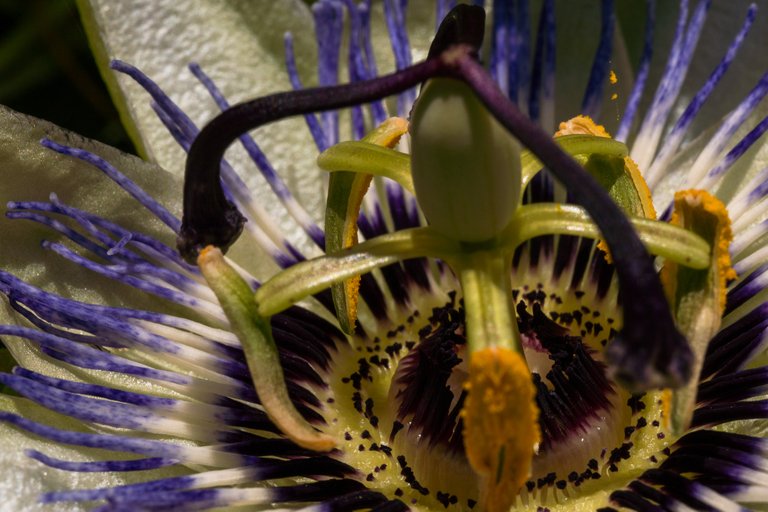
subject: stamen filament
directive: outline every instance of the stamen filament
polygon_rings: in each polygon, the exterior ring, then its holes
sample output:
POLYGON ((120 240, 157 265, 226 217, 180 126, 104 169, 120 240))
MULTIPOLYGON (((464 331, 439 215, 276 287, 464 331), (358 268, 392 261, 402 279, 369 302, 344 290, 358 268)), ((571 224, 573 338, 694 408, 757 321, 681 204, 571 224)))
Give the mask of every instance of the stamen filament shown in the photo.
POLYGON ((209 285, 216 295, 230 322, 232 330, 240 340, 259 399, 268 416, 281 431, 299 446, 316 451, 330 451, 337 443, 333 438, 317 431, 306 421, 296 409, 288 394, 284 376, 276 345, 272 339, 269 319, 258 316, 250 287, 225 260, 219 248, 209 246, 199 253, 198 264, 209 285))
MULTIPOLYGON (((328 172, 349 171, 363 173, 389 178, 397 182, 409 192, 414 193, 413 182, 411 175, 409 155, 361 141, 344 141, 325 150, 318 158, 317 162, 320 168, 328 172)), ((625 157, 628 153, 627 146, 621 142, 604 137, 585 135, 570 135, 555 138, 564 151, 572 155, 581 155, 600 154, 608 156, 625 157)), ((523 149, 521 153, 522 171, 522 190, 543 167, 543 163, 531 151, 523 149)))
POLYGON ((395 181, 411 193, 415 193, 410 170, 410 155, 377 145, 361 141, 346 141, 330 147, 317 158, 318 167, 328 172, 349 171, 363 173, 389 178, 395 181))

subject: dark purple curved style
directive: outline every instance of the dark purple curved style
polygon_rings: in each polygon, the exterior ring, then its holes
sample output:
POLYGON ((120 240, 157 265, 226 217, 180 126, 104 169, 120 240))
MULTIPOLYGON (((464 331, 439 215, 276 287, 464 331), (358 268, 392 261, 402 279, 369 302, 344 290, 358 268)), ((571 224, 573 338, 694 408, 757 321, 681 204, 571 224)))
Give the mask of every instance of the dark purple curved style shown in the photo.
POLYGON ((441 74, 448 74, 443 59, 433 59, 376 79, 349 84, 300 90, 275 94, 236 105, 219 115, 203 128, 189 150, 185 174, 184 197, 184 214, 181 229, 177 242, 180 254, 190 263, 194 263, 199 250, 208 245, 213 245, 225 250, 236 240, 242 230, 244 219, 237 209, 226 199, 219 180, 219 167, 224 153, 232 142, 251 129, 285 118, 302 114, 344 108, 371 101, 400 92, 441 74))

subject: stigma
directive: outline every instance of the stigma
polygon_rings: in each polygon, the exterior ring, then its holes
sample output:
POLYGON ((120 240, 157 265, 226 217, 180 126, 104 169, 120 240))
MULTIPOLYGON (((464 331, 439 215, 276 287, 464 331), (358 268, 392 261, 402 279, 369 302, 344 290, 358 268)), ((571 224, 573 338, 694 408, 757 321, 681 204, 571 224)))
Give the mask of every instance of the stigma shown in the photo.
POLYGON ((480 503, 483 509, 492 512, 507 511, 531 473, 531 462, 541 437, 538 422, 539 411, 535 403, 536 392, 526 363, 519 353, 503 348, 487 348, 472 354, 470 362, 470 376, 464 387, 469 394, 462 413, 465 425, 465 441, 467 459, 482 480, 480 503))

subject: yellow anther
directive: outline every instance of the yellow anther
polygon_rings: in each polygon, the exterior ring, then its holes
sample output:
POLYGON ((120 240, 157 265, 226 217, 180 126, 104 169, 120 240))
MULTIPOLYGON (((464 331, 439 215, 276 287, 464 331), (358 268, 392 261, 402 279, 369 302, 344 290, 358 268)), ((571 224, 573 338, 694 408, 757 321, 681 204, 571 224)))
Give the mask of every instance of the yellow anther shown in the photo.
POLYGON ((401 138, 409 129, 409 125, 407 119, 396 117, 391 117, 383 122, 364 137, 365 141, 385 147, 392 148, 396 146, 401 138))
MULTIPOLYGON (((718 199, 705 190, 686 190, 676 192, 674 200, 674 208, 670 223, 689 228, 696 217, 710 217, 714 225, 713 258, 717 267, 717 281, 716 285, 719 296, 719 315, 722 315, 726 302, 727 283, 737 277, 735 270, 732 268, 729 247, 733 237, 731 229, 731 222, 725 205, 718 199)), ((668 272, 662 272, 662 281, 669 280, 668 272)), ((673 291, 668 283, 664 283, 669 293, 673 291)))
POLYGON ((602 125, 597 125, 590 117, 583 115, 579 115, 559 124, 559 130, 555 133, 555 137, 578 134, 583 135, 591 135, 600 137, 611 138, 609 134, 602 125))
POLYGON ((612 85, 616 84, 618 81, 618 79, 616 74, 612 69, 609 74, 609 80, 612 85))
POLYGON ((640 201, 641 212, 637 212, 634 214, 650 219, 656 219, 657 214, 653 204, 651 192, 636 163, 628 156, 624 158, 625 164, 625 171, 632 180, 635 189, 639 197, 640 201))
MULTIPOLYGON (((626 156, 624 160, 624 173, 630 180, 637 198, 632 206, 632 210, 626 212, 631 215, 652 219, 656 219, 656 212, 653 204, 650 190, 637 165, 630 157, 626 156)), ((612 138, 602 125, 598 125, 587 116, 579 115, 567 121, 560 123, 559 130, 554 136, 557 137, 565 135, 582 134, 592 135, 600 137, 612 138)), ((597 247, 603 251, 607 261, 611 264, 612 260, 606 243, 601 240, 597 247)))
MULTIPOLYGON (((353 246, 358 243, 358 228, 357 221, 363 199, 373 178, 371 174, 358 172, 354 173, 334 173, 329 182, 329 192, 326 208, 326 252, 330 254, 353 246)), ((360 277, 359 275, 332 286, 333 299, 340 325, 343 331, 350 333, 354 330, 357 318, 360 277)), ((394 117, 386 120, 363 138, 362 142, 393 149, 408 130, 408 120, 394 117)), ((333 152, 333 147, 319 156, 318 163, 326 158, 326 166, 329 152, 333 152)), ((320 164, 322 168, 329 169, 320 164)))
MULTIPOLYGON (((632 214, 652 219, 656 219, 656 212, 653 205, 651 193, 649 188, 642 176, 637 164, 628 156, 624 158, 626 175, 631 179, 639 199, 638 211, 631 212, 632 214)), ((592 119, 587 116, 580 115, 559 124, 559 131, 553 136, 558 137, 565 135, 582 134, 608 138, 611 138, 610 134, 606 131, 604 127, 595 123, 592 119)))
MULTIPOLYGON (((624 173, 631 179, 634 190, 637 195, 638 201, 636 202, 634 211, 629 211, 626 213, 636 216, 655 220, 657 215, 653 204, 651 192, 640 171, 636 163, 628 155, 624 159, 624 173)), ((612 263, 612 258, 608 247, 604 240, 599 240, 597 247, 604 252, 604 257, 608 263, 612 263)))
MULTIPOLYGON (((372 178, 371 176, 358 176, 360 186, 352 188, 355 193, 351 195, 343 230, 342 248, 348 248, 358 244, 358 233, 357 220, 361 207, 363 197, 369 186, 372 178)), ((407 120, 397 117, 391 117, 386 120, 367 135, 363 140, 367 142, 389 148, 394 148, 398 143, 400 139, 408 130, 409 125, 407 120)), ((357 314, 360 280, 360 276, 344 281, 343 285, 347 303, 348 326, 354 326, 357 318, 357 314)))
MULTIPOLYGON (((726 300, 727 282, 737 277, 731 266, 729 247, 732 235, 728 213, 723 203, 705 190, 688 190, 676 192, 671 222, 703 237, 711 247, 709 268, 693 269, 668 260, 661 271, 661 280, 678 328, 688 341, 693 353, 693 376, 699 375, 710 340, 721 327, 726 300)), ((670 399, 665 406, 665 413, 672 435, 677 437, 689 429, 692 420, 698 388, 698 381, 695 377, 686 386, 666 393, 670 399)))
POLYGON ((673 390, 668 388, 660 391, 661 410, 662 428, 667 432, 672 428, 673 402, 673 390))
POLYGON ((532 459, 540 439, 540 431, 538 421, 539 411, 535 401, 535 389, 532 378, 525 361, 520 354, 509 349, 487 348, 473 353, 470 360, 469 378, 465 385, 468 394, 462 411, 466 455, 475 472, 481 477, 481 489, 480 504, 483 511, 496 512, 508 510, 531 472, 532 459))

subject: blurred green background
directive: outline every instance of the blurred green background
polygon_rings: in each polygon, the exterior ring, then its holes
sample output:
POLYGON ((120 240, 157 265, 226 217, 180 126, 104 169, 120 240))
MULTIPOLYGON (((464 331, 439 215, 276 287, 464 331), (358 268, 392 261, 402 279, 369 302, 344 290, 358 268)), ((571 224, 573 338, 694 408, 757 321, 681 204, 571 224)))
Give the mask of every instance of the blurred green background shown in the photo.
POLYGON ((74 0, 0 0, 0 102, 15 110, 51 121, 65 128, 130 152, 135 152, 131 142, 121 125, 118 116, 93 60, 74 0))

